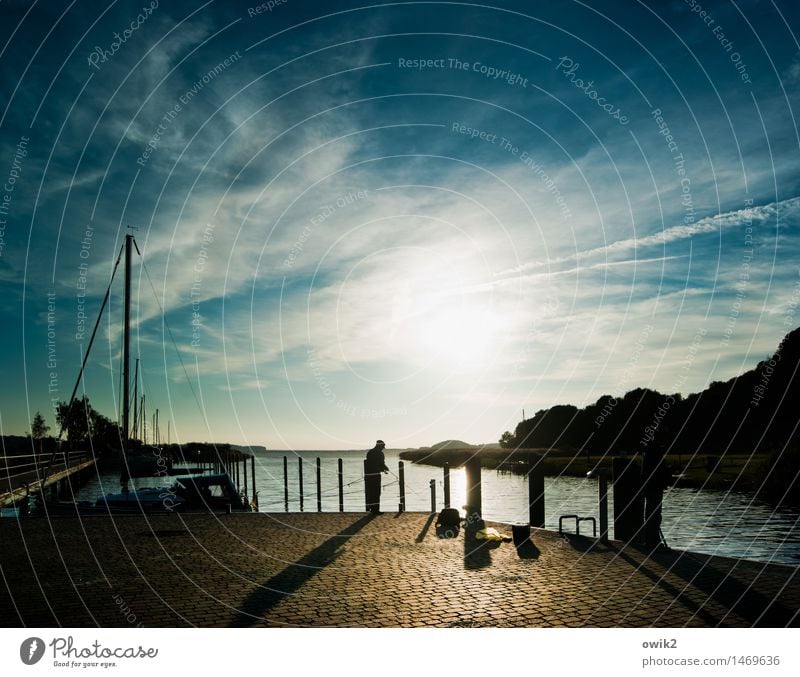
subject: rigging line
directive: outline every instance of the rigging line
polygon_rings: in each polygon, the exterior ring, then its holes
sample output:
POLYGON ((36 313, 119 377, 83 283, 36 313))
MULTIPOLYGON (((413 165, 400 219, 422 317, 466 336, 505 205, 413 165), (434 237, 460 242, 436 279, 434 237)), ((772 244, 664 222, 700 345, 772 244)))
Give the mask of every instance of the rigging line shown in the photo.
MULTIPOLYGON (((124 244, 121 248, 114 266, 109 284, 106 290, 96 322, 94 327, 72 392, 70 398, 64 419, 62 420, 58 436, 56 439, 57 443, 60 442, 70 420, 72 415, 72 407, 79 386, 82 380, 85 369, 99 326, 103 313, 109 298, 111 289, 124 249, 124 244)), ((45 471, 43 481, 48 476, 59 445, 57 445, 52 452, 45 471)))
POLYGON ((187 381, 201 414, 205 421, 205 413, 192 383, 171 329, 167 320, 164 309, 159 299, 147 267, 134 238, 133 242, 137 252, 141 260, 141 264, 151 288, 155 299, 161 313, 163 323, 166 328, 187 381))

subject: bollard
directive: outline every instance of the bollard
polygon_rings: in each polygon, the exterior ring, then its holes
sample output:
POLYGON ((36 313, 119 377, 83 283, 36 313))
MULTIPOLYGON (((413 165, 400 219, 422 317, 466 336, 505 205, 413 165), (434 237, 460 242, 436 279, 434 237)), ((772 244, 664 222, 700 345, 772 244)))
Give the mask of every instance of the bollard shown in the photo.
POLYGON ((431 479, 430 482, 431 507, 431 513, 436 513, 436 483, 435 479, 431 479))
POLYGON ((339 500, 339 511, 344 513, 344 496, 343 473, 343 463, 341 457, 338 460, 338 478, 339 500))
POLYGON ((398 467, 399 495, 399 512, 405 512, 406 508, 405 486, 404 469, 404 462, 399 460, 398 467))
POLYGON ((482 515, 481 473, 481 464, 480 459, 476 457, 471 457, 465 465, 466 475, 467 501, 467 518, 472 520, 481 519, 482 515))
POLYGON ((448 462, 444 462, 443 467, 443 482, 444 504, 445 509, 450 507, 450 468, 448 462))
POLYGON ((284 488, 284 495, 285 511, 289 513, 289 505, 288 482, 288 460, 286 456, 284 456, 283 461, 284 488))
POLYGON ((316 460, 316 470, 317 492, 317 512, 322 512, 322 505, 321 482, 321 459, 318 457, 316 460))
POLYGON ((304 512, 304 503, 303 472, 303 468, 302 459, 300 456, 298 459, 299 475, 299 496, 300 512, 304 512))
POLYGON ((534 527, 545 528, 545 505, 544 482, 544 473, 538 461, 530 464, 528 472, 529 506, 529 525, 534 527))

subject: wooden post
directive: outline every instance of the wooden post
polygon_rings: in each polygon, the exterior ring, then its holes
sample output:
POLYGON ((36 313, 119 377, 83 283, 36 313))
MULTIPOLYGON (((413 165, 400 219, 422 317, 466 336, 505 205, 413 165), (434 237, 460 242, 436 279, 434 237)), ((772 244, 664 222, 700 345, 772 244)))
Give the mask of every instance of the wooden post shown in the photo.
POLYGON ((298 457, 299 477, 299 494, 300 508, 300 512, 303 512, 304 508, 304 501, 303 474, 303 470, 302 457, 298 457))
POLYGON ((612 462, 614 494, 614 519, 615 539, 629 542, 641 538, 644 521, 644 503, 641 488, 642 481, 640 464, 635 458, 627 457, 615 457, 612 462))
POLYGON ((545 525, 545 505, 544 482, 544 474, 540 462, 534 461, 529 464, 528 478, 529 500, 529 525, 535 527, 543 528, 545 525))
POLYGON ((480 519, 482 515, 481 471, 481 465, 480 458, 472 457, 465 463, 467 491, 467 519, 480 519))
POLYGON ((255 466, 255 459, 254 454, 251 457, 251 466, 252 488, 252 500, 255 506, 255 510, 258 511, 258 500, 256 487, 255 466))
POLYGON ((284 491, 284 495, 285 511, 289 513, 289 503, 288 480, 288 460, 285 455, 283 459, 284 491))
POLYGON ((340 457, 338 460, 338 481, 339 503, 339 511, 344 513, 344 496, 343 473, 343 462, 340 457))
POLYGON ((317 456, 316 463, 317 501, 317 512, 322 512, 322 504, 321 481, 321 459, 317 456))
POLYGON ((369 505, 368 500, 369 498, 367 484, 368 484, 367 479, 368 474, 367 473, 367 463, 366 458, 363 463, 364 477, 364 481, 365 503, 365 510, 369 510, 369 505))
POLYGON ((431 479, 430 482, 431 509, 430 513, 436 513, 436 483, 435 479, 431 479))
POLYGON ((398 467, 399 493, 399 512, 405 512, 406 508, 405 486, 404 469, 404 462, 399 460, 398 467))
POLYGON ((243 470, 244 484, 243 491, 245 498, 248 490, 248 469, 246 457, 243 461, 243 470))
POLYGON ((444 462, 443 467, 443 482, 444 504, 445 509, 450 507, 450 468, 448 462, 444 462))
POLYGON ((608 479, 606 470, 598 470, 599 499, 600 538, 602 542, 608 542, 608 479))

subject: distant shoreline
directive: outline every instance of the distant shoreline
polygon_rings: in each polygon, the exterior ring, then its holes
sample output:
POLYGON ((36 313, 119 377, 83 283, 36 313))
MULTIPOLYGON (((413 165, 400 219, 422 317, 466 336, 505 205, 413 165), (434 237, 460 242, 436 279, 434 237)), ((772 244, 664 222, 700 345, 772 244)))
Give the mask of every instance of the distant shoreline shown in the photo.
MULTIPOLYGON (((426 448, 401 452, 401 459, 420 464, 442 467, 446 461, 452 467, 461 467, 469 457, 477 455, 481 460, 481 467, 523 475, 527 474, 530 464, 542 464, 545 476, 585 477, 589 470, 600 468, 611 470, 612 458, 620 454, 591 454, 587 455, 570 450, 524 449, 483 449, 479 447, 457 449, 438 449, 426 448)), ((689 454, 667 454, 666 461, 672 473, 674 485, 680 487, 713 490, 732 490, 759 494, 769 501, 770 496, 758 491, 763 486, 763 478, 770 468, 770 457, 765 454, 753 455, 745 453, 720 455, 705 453, 689 454)))

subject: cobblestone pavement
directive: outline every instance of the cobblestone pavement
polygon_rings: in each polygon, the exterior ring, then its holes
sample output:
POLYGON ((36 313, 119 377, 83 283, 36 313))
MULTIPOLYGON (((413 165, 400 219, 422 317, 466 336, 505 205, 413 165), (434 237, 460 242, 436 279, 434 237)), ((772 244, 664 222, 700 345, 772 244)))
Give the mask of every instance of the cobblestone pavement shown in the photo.
POLYGON ((61 517, 0 520, 0 611, 5 626, 310 626, 402 626, 406 627, 565 626, 573 627, 768 626, 800 625, 800 578, 797 567, 764 564, 664 550, 649 556, 638 550, 534 529, 528 545, 518 552, 513 543, 489 544, 462 530, 457 538, 439 539, 431 515, 417 513, 383 514, 266 514, 61 517))

